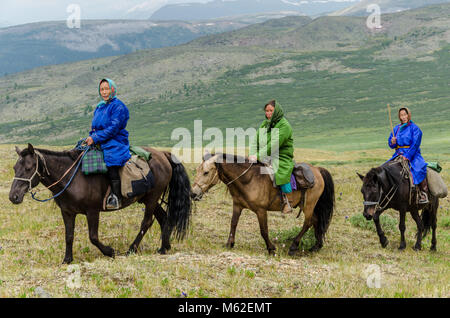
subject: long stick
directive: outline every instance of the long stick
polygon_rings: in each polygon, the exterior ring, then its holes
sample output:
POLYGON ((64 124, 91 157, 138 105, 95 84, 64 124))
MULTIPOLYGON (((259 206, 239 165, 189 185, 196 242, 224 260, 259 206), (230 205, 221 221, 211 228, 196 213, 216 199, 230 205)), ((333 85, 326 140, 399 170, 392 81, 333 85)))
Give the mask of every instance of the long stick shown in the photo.
POLYGON ((395 137, 393 127, 391 115, 391 111, 389 103, 388 105, 387 103, 389 116, 390 124, 391 128, 393 137, 395 137))

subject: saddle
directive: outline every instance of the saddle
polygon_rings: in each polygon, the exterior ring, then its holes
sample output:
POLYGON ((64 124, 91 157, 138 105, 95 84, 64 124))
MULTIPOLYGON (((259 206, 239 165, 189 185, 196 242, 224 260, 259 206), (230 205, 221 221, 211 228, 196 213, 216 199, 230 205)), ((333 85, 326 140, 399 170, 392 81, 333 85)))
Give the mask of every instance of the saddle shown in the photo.
POLYGON ((313 187, 315 183, 315 178, 309 164, 305 163, 300 163, 294 165, 293 173, 295 177, 297 184, 300 189, 308 189, 313 187))
POLYGON ((306 199, 306 190, 313 187, 315 183, 315 178, 309 164, 306 163, 294 164, 293 173, 295 177, 297 185, 301 192, 301 198, 299 204, 300 209, 298 214, 297 219, 299 217, 304 208, 305 203, 306 199))
MULTIPOLYGON (((298 213, 297 218, 303 210, 306 199, 306 190, 313 187, 315 183, 315 178, 310 165, 306 163, 298 163, 300 164, 295 163, 292 174, 294 175, 297 187, 301 192, 301 199, 298 205, 296 205, 300 207, 299 215, 298 213)), ((273 169, 270 165, 266 165, 266 166, 262 168, 263 173, 269 174, 273 184, 274 188, 278 188, 275 182, 274 172, 273 169)), ((280 195, 281 202, 282 201, 281 194, 280 195)))

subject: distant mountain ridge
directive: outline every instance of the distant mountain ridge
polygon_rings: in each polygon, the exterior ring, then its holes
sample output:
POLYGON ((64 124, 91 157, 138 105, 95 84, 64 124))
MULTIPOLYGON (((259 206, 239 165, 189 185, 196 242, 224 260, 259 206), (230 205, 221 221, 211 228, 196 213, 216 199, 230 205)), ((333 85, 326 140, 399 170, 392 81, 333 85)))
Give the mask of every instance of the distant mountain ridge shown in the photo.
POLYGON ((246 14, 253 14, 277 11, 295 11, 305 15, 314 16, 321 15, 351 6, 355 2, 361 1, 359 0, 353 0, 334 2, 336 1, 321 1, 279 0, 215 0, 205 3, 192 3, 172 4, 164 6, 153 13, 150 20, 169 20, 174 19, 188 21, 202 19, 210 19, 237 15, 246 14))
POLYGON ((435 4, 448 3, 450 2, 450 0, 362 0, 362 1, 353 5, 349 7, 338 10, 329 15, 340 16, 346 15, 349 16, 367 16, 372 13, 367 11, 368 6, 372 4, 377 4, 380 8, 382 14, 398 12, 422 7, 435 4))
POLYGON ((0 28, 0 76, 47 65, 58 64, 108 56, 122 55, 144 49, 173 46, 185 43, 201 36, 229 31, 271 19, 299 13, 293 12, 272 12, 259 15, 245 15, 223 19, 219 19, 204 21, 161 21, 139 20, 82 20, 81 27, 72 29, 68 28, 65 21, 43 22, 0 28))

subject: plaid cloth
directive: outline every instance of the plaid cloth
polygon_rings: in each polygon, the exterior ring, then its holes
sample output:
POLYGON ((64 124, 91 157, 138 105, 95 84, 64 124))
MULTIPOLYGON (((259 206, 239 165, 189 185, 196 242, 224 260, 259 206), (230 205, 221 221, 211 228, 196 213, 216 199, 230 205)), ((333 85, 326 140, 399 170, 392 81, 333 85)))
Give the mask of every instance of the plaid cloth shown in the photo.
POLYGON ((98 149, 99 148, 91 148, 84 157, 82 161, 82 171, 85 175, 94 174, 103 174, 107 172, 108 170, 106 165, 104 161, 103 151, 98 149))

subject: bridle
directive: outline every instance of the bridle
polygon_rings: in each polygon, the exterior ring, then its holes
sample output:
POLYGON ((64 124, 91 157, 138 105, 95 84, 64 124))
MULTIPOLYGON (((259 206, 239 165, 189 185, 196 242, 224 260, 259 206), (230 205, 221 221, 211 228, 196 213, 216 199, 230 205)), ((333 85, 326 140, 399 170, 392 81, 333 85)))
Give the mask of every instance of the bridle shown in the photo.
MULTIPOLYGON (((250 170, 253 165, 253 162, 251 162, 250 166, 242 173, 240 175, 229 182, 225 183, 226 186, 228 186, 237 180, 244 175, 250 170)), ((194 182, 193 186, 197 186, 201 189, 204 194, 205 192, 201 186, 195 182, 194 182)), ((216 170, 216 175, 215 175, 213 180, 218 179, 218 170, 216 170)), ((212 181, 212 185, 218 184, 217 183, 218 181, 214 183, 212 181)))
POLYGON ((383 195, 383 190, 381 186, 380 187, 380 195, 378 201, 364 201, 363 204, 365 206, 375 206, 375 211, 380 211, 385 209, 392 200, 394 196, 398 189, 398 185, 392 187, 391 188, 386 195, 381 201, 381 199, 383 195))
MULTIPOLYGON (((365 206, 375 206, 375 211, 380 211, 385 209, 392 200, 397 191, 399 187, 399 184, 392 186, 384 198, 381 201, 383 194, 383 190, 382 186, 378 183, 378 185, 380 189, 380 195, 378 201, 364 201, 363 204, 365 206)), ((404 177, 408 170, 407 171, 407 166, 402 162, 401 161, 402 166, 401 177, 404 177)))
POLYGON ((44 171, 48 174, 46 175, 50 175, 50 174, 47 167, 45 159, 42 154, 35 150, 36 156, 36 169, 35 171, 30 178, 28 178, 14 177, 13 180, 18 180, 22 181, 27 182, 29 183, 29 187, 27 192, 31 192, 32 188, 32 183, 35 176, 38 175, 39 177, 39 181, 43 178, 41 174, 39 172, 39 159, 40 157, 43 163, 44 171))
POLYGON ((50 176, 44 156, 39 152, 35 149, 34 151, 36 155, 36 170, 30 178, 26 178, 14 177, 13 180, 17 180, 24 181, 29 183, 29 187, 27 192, 30 192, 33 199, 40 202, 46 202, 51 200, 57 197, 63 193, 68 187, 71 183, 82 161, 82 160, 89 150, 88 146, 81 152, 77 159, 74 162, 66 171, 59 180, 48 186, 45 188, 49 189, 62 181, 65 176, 71 171, 73 167, 77 164, 77 167, 72 175, 70 179, 60 192, 50 198, 42 200, 38 199, 34 196, 37 194, 32 192, 32 181, 36 174, 39 176, 39 182, 44 178, 39 172, 39 158, 41 158, 43 165, 48 176, 50 176))

